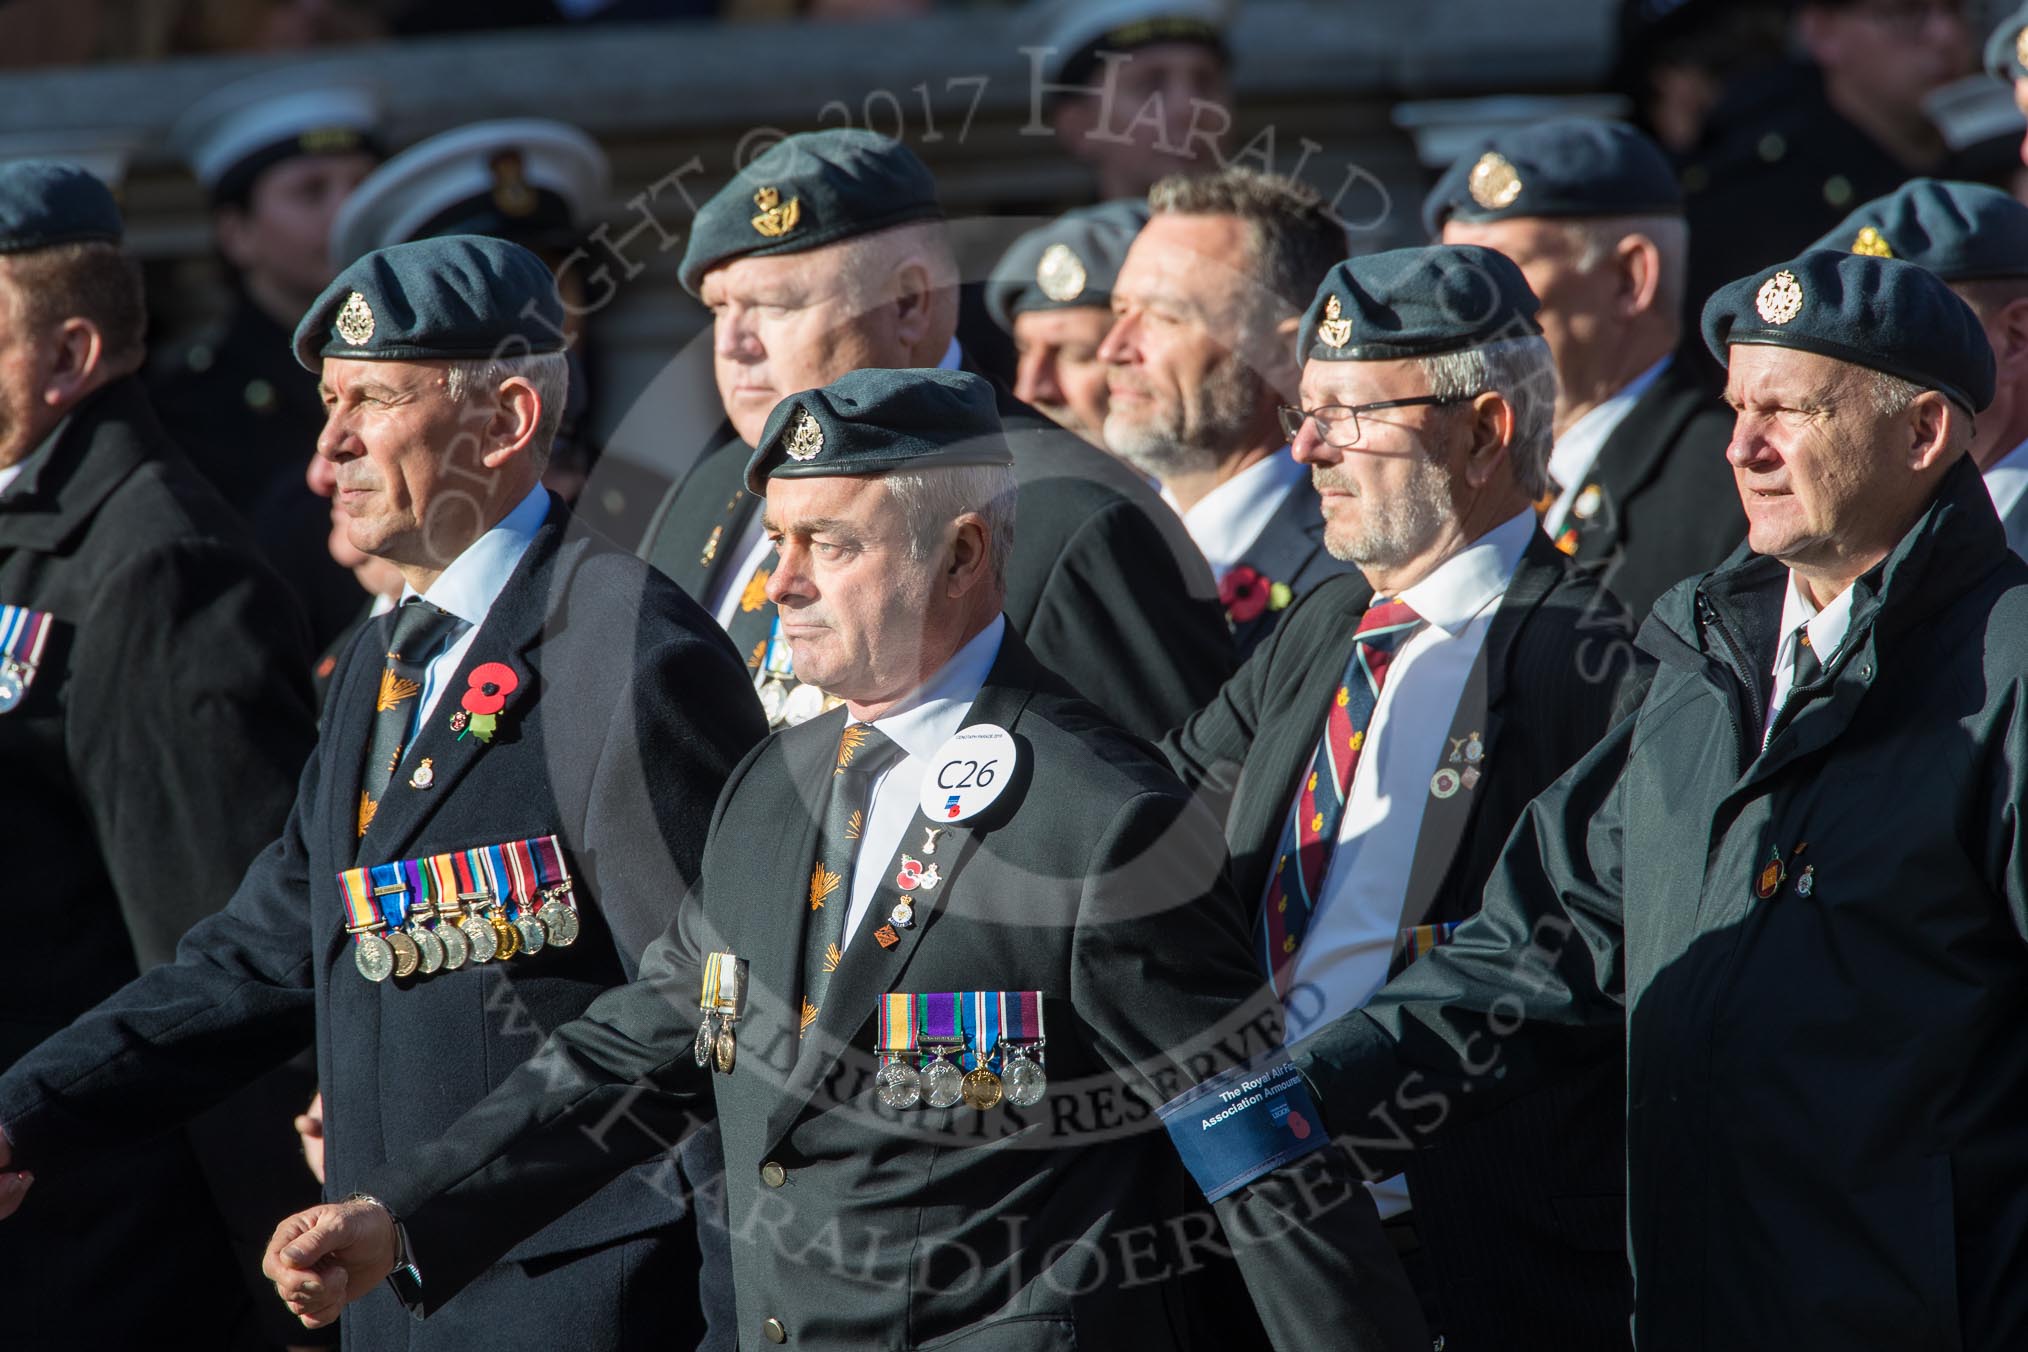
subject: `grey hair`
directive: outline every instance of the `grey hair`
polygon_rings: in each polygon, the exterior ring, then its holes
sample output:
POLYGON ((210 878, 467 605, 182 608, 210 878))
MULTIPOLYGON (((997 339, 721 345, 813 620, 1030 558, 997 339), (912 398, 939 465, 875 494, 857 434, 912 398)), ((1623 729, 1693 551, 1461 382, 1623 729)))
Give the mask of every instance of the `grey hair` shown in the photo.
POLYGON ((1865 372, 1867 397, 1875 413, 1882 418, 1896 417, 1906 412, 1925 387, 1900 377, 1870 369, 1865 372))
POLYGON ((1488 391, 1499 394, 1513 410, 1514 425, 1509 454, 1518 489, 1533 500, 1549 490, 1548 458, 1553 441, 1553 414, 1559 385, 1546 339, 1530 336, 1497 340, 1486 345, 1417 359, 1434 395, 1446 399, 1466 399, 1488 391))
POLYGON ((537 393, 540 406, 538 421, 531 448, 538 465, 545 467, 564 413, 569 392, 569 362, 565 352, 448 361, 445 365, 445 390, 451 401, 463 403, 477 390, 496 391, 505 380, 517 377, 527 380, 537 393))
POLYGON ((1588 272, 1602 264, 1623 239, 1633 234, 1648 238, 1656 247, 1660 261, 1654 309, 1659 316, 1674 317, 1682 312, 1687 279, 1689 237, 1687 224, 1682 216, 1648 215, 1577 219, 1564 222, 1565 235, 1573 251, 1573 264, 1580 272, 1588 272))
POLYGON ((902 513, 909 535, 908 557, 913 563, 926 561, 941 542, 944 529, 963 514, 975 513, 985 521, 989 538, 991 576, 996 588, 1004 592, 1007 561, 1013 548, 1015 523, 1015 480, 1011 468, 1001 465, 934 466, 886 476, 883 482, 902 513))

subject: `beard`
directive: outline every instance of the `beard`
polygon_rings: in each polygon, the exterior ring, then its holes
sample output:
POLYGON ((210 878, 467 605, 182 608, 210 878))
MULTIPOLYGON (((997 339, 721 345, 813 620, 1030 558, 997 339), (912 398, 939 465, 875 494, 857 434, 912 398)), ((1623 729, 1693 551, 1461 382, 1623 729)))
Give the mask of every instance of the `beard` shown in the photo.
POLYGON ((1265 385, 1261 377, 1236 357, 1230 356, 1211 370, 1196 392, 1172 403, 1152 405, 1146 421, 1130 421, 1116 408, 1108 413, 1104 426, 1105 447, 1130 465, 1159 481, 1211 471, 1225 457, 1244 447, 1247 429, 1265 385))
POLYGON ((1324 469, 1313 473, 1315 485, 1351 494, 1362 504, 1357 519, 1341 528, 1326 520, 1325 549, 1337 560, 1364 566, 1397 567, 1420 555, 1441 530, 1456 520, 1450 472, 1440 461, 1418 450, 1410 477, 1402 492, 1383 505, 1361 492, 1349 475, 1340 480, 1324 469))

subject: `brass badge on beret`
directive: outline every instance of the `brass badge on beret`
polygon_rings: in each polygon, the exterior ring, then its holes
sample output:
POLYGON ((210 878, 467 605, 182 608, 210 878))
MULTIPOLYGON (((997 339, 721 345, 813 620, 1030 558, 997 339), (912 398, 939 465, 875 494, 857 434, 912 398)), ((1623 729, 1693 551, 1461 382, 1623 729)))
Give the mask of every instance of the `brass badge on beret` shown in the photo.
POLYGON ((793 460, 800 462, 809 461, 821 453, 824 447, 824 436, 821 428, 807 409, 800 409, 790 434, 785 444, 786 454, 793 460))
POLYGON ((1792 272, 1783 270, 1770 277, 1759 290, 1755 300, 1756 310, 1763 321, 1775 325, 1782 325, 1791 321, 1801 310, 1803 303, 1802 289, 1792 272))
POLYGON ((504 215, 518 218, 533 214, 540 204, 536 190, 527 181, 524 155, 518 150, 505 150, 493 156, 490 162, 492 181, 491 198, 504 215))
POLYGON ((1871 225, 1860 228, 1849 250, 1855 254, 1890 259, 1894 257, 1891 247, 1881 233, 1871 225))
POLYGON ((1513 165, 1503 155, 1489 151, 1477 161, 1470 173, 1467 184, 1469 194, 1480 207, 1490 210, 1502 209, 1512 204, 1522 191, 1523 183, 1513 165))
POLYGON ((1088 279, 1087 269, 1075 251, 1061 242, 1049 246, 1040 257, 1036 270, 1036 280, 1044 295, 1054 302, 1065 303, 1075 300, 1085 289, 1088 279))
POLYGON ((343 304, 335 320, 335 326, 340 337, 353 346, 362 346, 371 340, 375 326, 375 317, 363 294, 354 290, 343 304))
POLYGON ((1338 295, 1332 294, 1327 298, 1317 330, 1318 335, 1325 344, 1334 349, 1342 348, 1350 338, 1351 321, 1341 317, 1341 307, 1338 295))
POLYGON ((792 198, 785 204, 781 203, 779 191, 774 187, 768 186, 755 191, 753 202, 760 212, 751 219, 752 227, 764 237, 775 238, 786 235, 796 227, 800 218, 800 199, 792 198))
POLYGON ((364 139, 359 131, 351 127, 334 126, 308 129, 297 136, 297 149, 306 155, 354 153, 363 147, 364 139))

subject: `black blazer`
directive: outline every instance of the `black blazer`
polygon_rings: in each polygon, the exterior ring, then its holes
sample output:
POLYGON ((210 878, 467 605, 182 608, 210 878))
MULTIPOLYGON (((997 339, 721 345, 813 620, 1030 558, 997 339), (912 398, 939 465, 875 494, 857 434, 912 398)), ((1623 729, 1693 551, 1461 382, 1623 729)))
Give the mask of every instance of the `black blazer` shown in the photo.
POLYGON ((1745 536, 1746 524, 1732 471, 1724 456, 1735 424, 1731 411, 1702 383, 1700 371, 1679 353, 1603 444, 1586 485, 1599 489, 1599 508, 1581 524, 1576 559, 1599 567, 1602 581, 1639 621, 1662 593, 1676 582, 1718 566, 1745 536))
MULTIPOLYGON (((995 385, 1003 424, 1013 452, 1017 492, 1015 544, 1008 566, 1005 614, 1040 660, 1127 730, 1152 738, 1207 701, 1234 667, 1235 656, 1208 568, 1174 513, 1139 476, 995 385)), ((761 504, 744 489, 744 468, 751 451, 726 426, 722 438, 663 502, 643 555, 697 598, 708 597, 761 504)))
MULTIPOLYGON (((1601 1044, 1591 1062, 1468 1134, 1394 1163, 1408 1168, 1417 1227, 1428 1249, 1440 1305, 1438 1330, 1458 1348, 1625 1348, 1631 1303, 1623 1236, 1623 1068, 1612 1046, 1601 1044)), ((1475 913, 1499 849, 1529 801, 1583 755, 1644 689, 1649 662, 1637 656, 1624 608, 1536 531, 1486 634, 1484 708, 1460 709, 1448 734, 1459 744, 1476 731, 1485 747, 1479 785, 1427 807, 1405 910, 1425 913, 1429 923, 1460 921, 1475 913)), ((1212 704, 1161 745, 1185 783, 1225 810, 1235 887, 1251 918, 1264 895, 1288 805, 1315 749, 1324 710, 1347 665, 1357 624, 1373 597, 1370 585, 1356 574, 1330 580, 1299 602, 1212 704)))
MULTIPOLYGON (((1275 583, 1289 587, 1289 605, 1328 578, 1355 571, 1354 565, 1334 558, 1325 548, 1321 499, 1307 475, 1286 496, 1261 533, 1247 549, 1237 565, 1252 570, 1259 586, 1271 589, 1275 583)), ((1223 589, 1227 617, 1242 662, 1273 629, 1287 607, 1276 607, 1271 596, 1249 595, 1234 585, 1233 573, 1228 573, 1223 589)))
MULTIPOLYGON (((20 704, 0 717, 0 817, 19 922, 0 956, 0 1067, 5 1067, 147 967, 169 959, 185 929, 223 905, 249 862, 280 827, 314 734, 304 625, 292 595, 258 558, 245 528, 167 440, 136 380, 120 379, 85 401, 55 441, 32 455, 0 503, 0 602, 49 612, 55 625, 39 671, 20 704)), ((28 1212, 0 1228, 0 1293, 7 1339, 25 1345, 229 1346, 231 1323, 275 1304, 258 1269, 258 1250, 280 1209, 315 1200, 289 1121, 314 1091, 306 1073, 271 1081, 205 1124, 230 1150, 193 1152, 178 1133, 108 1162, 90 1177, 45 1180, 28 1212), (105 1265, 143 1254, 131 1299, 104 1300, 105 1265), (194 1328, 161 1318, 168 1309, 205 1311, 194 1328), (160 1245, 162 1224, 174 1223, 178 1243, 160 1245)))
MULTIPOLYGON (((257 859, 226 910, 194 928, 172 963, 147 973, 0 1077, 0 1119, 27 1165, 52 1175, 86 1166, 152 1128, 201 1108, 315 1034, 326 1112, 328 1196, 346 1196, 382 1161, 440 1133, 539 1048, 544 1031, 577 1016, 602 991, 625 982, 697 873, 705 821, 728 768, 763 735, 758 705, 724 634, 677 589, 627 554, 570 528, 569 513, 553 497, 549 516, 479 630, 458 672, 412 744, 362 843, 355 831, 363 761, 391 615, 372 621, 339 665, 319 746, 305 771, 285 831, 257 859), (369 983, 356 972, 336 875, 356 863, 393 860, 550 833, 561 835, 585 920, 575 946, 405 982, 369 983), (455 737, 448 723, 472 667, 503 661, 520 677, 491 745, 455 737), (410 773, 427 756, 435 779, 415 788, 410 773)), ((640 1178, 624 1179, 541 1233, 529 1235, 485 1275, 490 1295, 443 1322, 419 1329, 383 1288, 346 1312, 346 1346, 432 1348, 648 1345, 662 1327, 651 1309, 622 1299, 630 1284, 672 1285, 685 1275, 654 1262, 683 1206, 640 1178)))
MULTIPOLYGON (((979 1348, 1178 1347, 1201 1344, 1195 1278, 1173 1250, 1175 1234, 1217 1235, 1210 1216, 1184 1217, 1186 1177, 1149 1107, 1232 1056, 1257 1053, 1277 1038, 1278 1010, 1262 1001, 1214 826, 1145 745, 1118 732, 1037 665, 1012 630, 966 721, 1007 728, 1021 756, 1003 797, 983 816, 945 828, 933 852, 944 881, 916 892, 916 923, 884 948, 876 935, 898 893, 884 883, 798 1056, 798 963, 816 828, 810 807, 829 779, 844 714, 837 711, 769 738, 736 769, 713 817, 701 900, 644 962, 644 980, 606 997, 558 1036, 551 1072, 533 1066, 435 1140, 367 1180, 406 1222, 433 1311, 501 1249, 602 1186, 629 1161, 660 1153, 700 1111, 715 1111, 723 1127, 739 1331, 756 1346, 775 1319, 793 1346, 917 1349, 959 1337, 979 1348), (874 1015, 883 991, 1041 990, 1045 997, 1051 1096, 1035 1109, 878 1110, 872 1095, 874 1015), (711 1076, 692 1061, 701 953, 728 949, 751 964, 735 1073, 711 1076), (1122 1242, 1147 1257, 1122 1261, 1122 1242)), ((1255 1226, 1246 1260, 1284 1334, 1355 1347, 1427 1347, 1427 1336, 1370 1209, 1354 1194, 1292 1234, 1264 1214, 1270 1204, 1314 1215, 1282 1176, 1219 1203, 1220 1218, 1255 1226)), ((1333 1154, 1317 1158, 1319 1195, 1346 1199, 1344 1165, 1333 1154)), ((919 814, 901 849, 919 856, 928 819, 919 814)))

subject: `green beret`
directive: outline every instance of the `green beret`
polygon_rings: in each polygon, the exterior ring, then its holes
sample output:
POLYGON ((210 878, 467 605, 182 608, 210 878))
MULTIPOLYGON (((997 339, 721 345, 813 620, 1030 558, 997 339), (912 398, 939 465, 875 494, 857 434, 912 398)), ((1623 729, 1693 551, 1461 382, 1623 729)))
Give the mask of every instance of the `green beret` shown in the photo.
POLYGON ((17 160, 0 165, 0 254, 31 251, 63 244, 86 242, 120 243, 124 222, 108 185, 80 166, 56 160, 17 160))
POLYGON ((1151 215, 1145 200, 1135 197, 1079 208, 1019 237, 999 260, 985 289, 986 308, 1001 328, 1011 332, 1015 316, 1032 311, 1085 307, 1109 309, 1112 288, 1131 244, 1151 215))
POLYGON ((1984 51, 1985 69, 1995 77, 2007 81, 2028 78, 2028 41, 2024 41, 2023 33, 2028 30, 2028 4, 2023 4, 2014 10, 1989 36, 1984 51))
POLYGON ((1587 118, 1564 118, 1509 130, 1485 139, 1477 149, 1461 157, 1441 177, 1424 202, 1423 223, 1432 237, 1439 234, 1446 219, 1477 224, 1520 217, 1585 217, 1681 214, 1684 203, 1676 174, 1662 149, 1643 133, 1623 123, 1587 118))
POLYGON ((1728 364, 1730 345, 1751 344, 1794 348, 1892 375, 1943 393, 1975 414, 1992 400, 1996 380, 1993 355, 1976 315, 1939 277, 1911 262, 1815 249, 1790 262, 1732 282, 1714 293, 1703 310, 1702 329, 1706 344, 1721 364, 1728 364))
POLYGON ((1433 245, 1377 253, 1340 262, 1328 273, 1303 319, 1297 348, 1300 360, 1379 361, 1419 357, 1483 346, 1505 339, 1540 335, 1541 330, 1534 317, 1540 305, 1516 265, 1503 254, 1477 245, 1433 245))
POLYGON ((1885 196, 1863 204, 1811 247, 1897 259, 1913 263, 1948 281, 2028 276, 2028 207, 2001 190, 1981 184, 1917 178, 1885 196))
POLYGON ((520 245, 488 236, 450 235, 396 245, 369 253, 345 268, 306 312, 293 337, 298 363, 315 373, 324 357, 387 360, 465 359, 556 352, 564 349, 563 308, 551 273, 536 255, 520 245))
POLYGON ((705 274, 718 265, 742 257, 797 253, 907 223, 944 217, 931 172, 907 146, 878 134, 856 130, 830 130, 789 136, 769 149, 698 209, 679 269, 680 284, 695 297, 705 274))
POLYGON ((829 385, 787 397, 772 412, 746 468, 746 484, 751 493, 764 496, 767 479, 876 475, 940 465, 1012 465, 1012 456, 1006 442, 992 384, 973 373, 935 369, 886 370, 874 368, 851 372, 829 385))

